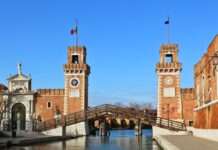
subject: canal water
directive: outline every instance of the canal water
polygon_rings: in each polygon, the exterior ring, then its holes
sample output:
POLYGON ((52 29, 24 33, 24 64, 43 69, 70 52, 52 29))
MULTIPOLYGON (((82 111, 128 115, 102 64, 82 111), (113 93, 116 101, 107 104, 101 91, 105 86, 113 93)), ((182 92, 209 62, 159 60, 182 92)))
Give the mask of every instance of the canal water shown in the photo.
POLYGON ((76 139, 72 139, 64 141, 53 142, 49 143, 44 143, 31 146, 19 147, 12 147, 9 149, 14 150, 65 150, 160 150, 160 149, 156 143, 152 139, 152 130, 143 130, 143 136, 139 137, 135 136, 135 131, 133 130, 115 130, 111 131, 111 135, 109 136, 95 136, 81 137, 76 139))

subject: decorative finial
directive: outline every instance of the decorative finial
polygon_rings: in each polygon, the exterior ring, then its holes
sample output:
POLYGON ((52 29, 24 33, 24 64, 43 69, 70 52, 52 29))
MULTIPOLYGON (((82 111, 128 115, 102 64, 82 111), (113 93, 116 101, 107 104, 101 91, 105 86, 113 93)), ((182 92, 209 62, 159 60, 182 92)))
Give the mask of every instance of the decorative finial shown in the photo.
POLYGON ((21 75, 22 73, 21 67, 21 63, 18 63, 18 75, 21 75))

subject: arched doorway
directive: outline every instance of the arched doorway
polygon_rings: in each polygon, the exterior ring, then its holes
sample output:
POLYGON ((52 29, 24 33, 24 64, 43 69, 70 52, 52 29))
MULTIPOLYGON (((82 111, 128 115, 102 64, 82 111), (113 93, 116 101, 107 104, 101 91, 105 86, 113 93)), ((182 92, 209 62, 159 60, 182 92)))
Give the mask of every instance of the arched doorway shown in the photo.
POLYGON ((20 119, 20 130, 25 130, 26 116, 26 110, 25 106, 21 103, 16 103, 12 108, 12 130, 17 129, 17 121, 19 117, 20 119))

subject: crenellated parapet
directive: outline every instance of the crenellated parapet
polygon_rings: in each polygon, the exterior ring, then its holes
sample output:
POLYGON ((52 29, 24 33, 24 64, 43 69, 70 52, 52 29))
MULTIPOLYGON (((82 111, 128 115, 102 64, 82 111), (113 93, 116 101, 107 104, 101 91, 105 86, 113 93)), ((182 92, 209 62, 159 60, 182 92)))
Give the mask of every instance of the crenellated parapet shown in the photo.
POLYGON ((178 44, 161 44, 160 49, 160 51, 173 51, 177 52, 178 50, 178 44))
POLYGON ((200 61, 199 60, 197 64, 195 64, 194 69, 194 77, 196 78, 199 74, 203 73, 203 69, 204 71, 207 66, 207 64, 208 64, 211 57, 210 55, 209 57, 209 55, 205 53, 202 57, 200 61))
POLYGON ((90 74, 90 66, 86 64, 65 64, 64 63, 63 68, 66 74, 67 73, 83 73, 84 70, 87 74, 90 74))
POLYGON ((213 55, 215 51, 218 51, 218 34, 217 34, 212 41, 208 47, 207 52, 209 56, 213 55))
POLYGON ((175 72, 179 71, 179 73, 182 69, 182 64, 178 62, 170 63, 165 63, 167 62, 163 63, 157 63, 156 66, 156 72, 160 72, 158 73, 165 72, 175 72))
POLYGON ((40 95, 58 95, 63 96, 64 94, 64 89, 37 89, 36 93, 40 95))
POLYGON ((183 98, 193 100, 194 96, 195 98, 195 93, 194 88, 182 88, 181 90, 182 98, 185 99, 183 98))
POLYGON ((212 56, 216 53, 218 52, 218 36, 217 34, 210 44, 207 49, 207 53, 205 53, 199 61, 195 64, 194 69, 194 75, 196 79, 199 75, 199 74, 203 74, 204 72, 204 74, 208 71, 204 71, 210 69, 209 65, 208 65, 212 59, 212 56))

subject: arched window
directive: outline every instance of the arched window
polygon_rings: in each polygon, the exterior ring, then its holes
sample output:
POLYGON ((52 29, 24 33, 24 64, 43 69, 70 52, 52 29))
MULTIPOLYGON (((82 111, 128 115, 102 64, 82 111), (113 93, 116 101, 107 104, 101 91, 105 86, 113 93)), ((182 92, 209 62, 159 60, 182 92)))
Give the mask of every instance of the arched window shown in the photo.
POLYGON ((206 95, 205 91, 206 87, 205 89, 206 82, 205 81, 205 77, 203 75, 202 82, 202 101, 204 105, 205 101, 205 93, 206 95))
POLYGON ((197 100, 197 106, 200 106, 200 83, 198 79, 197 86, 197 94, 196 92, 197 100))
POLYGON ((49 101, 47 103, 47 109, 51 109, 52 107, 52 103, 53 102, 49 101))

